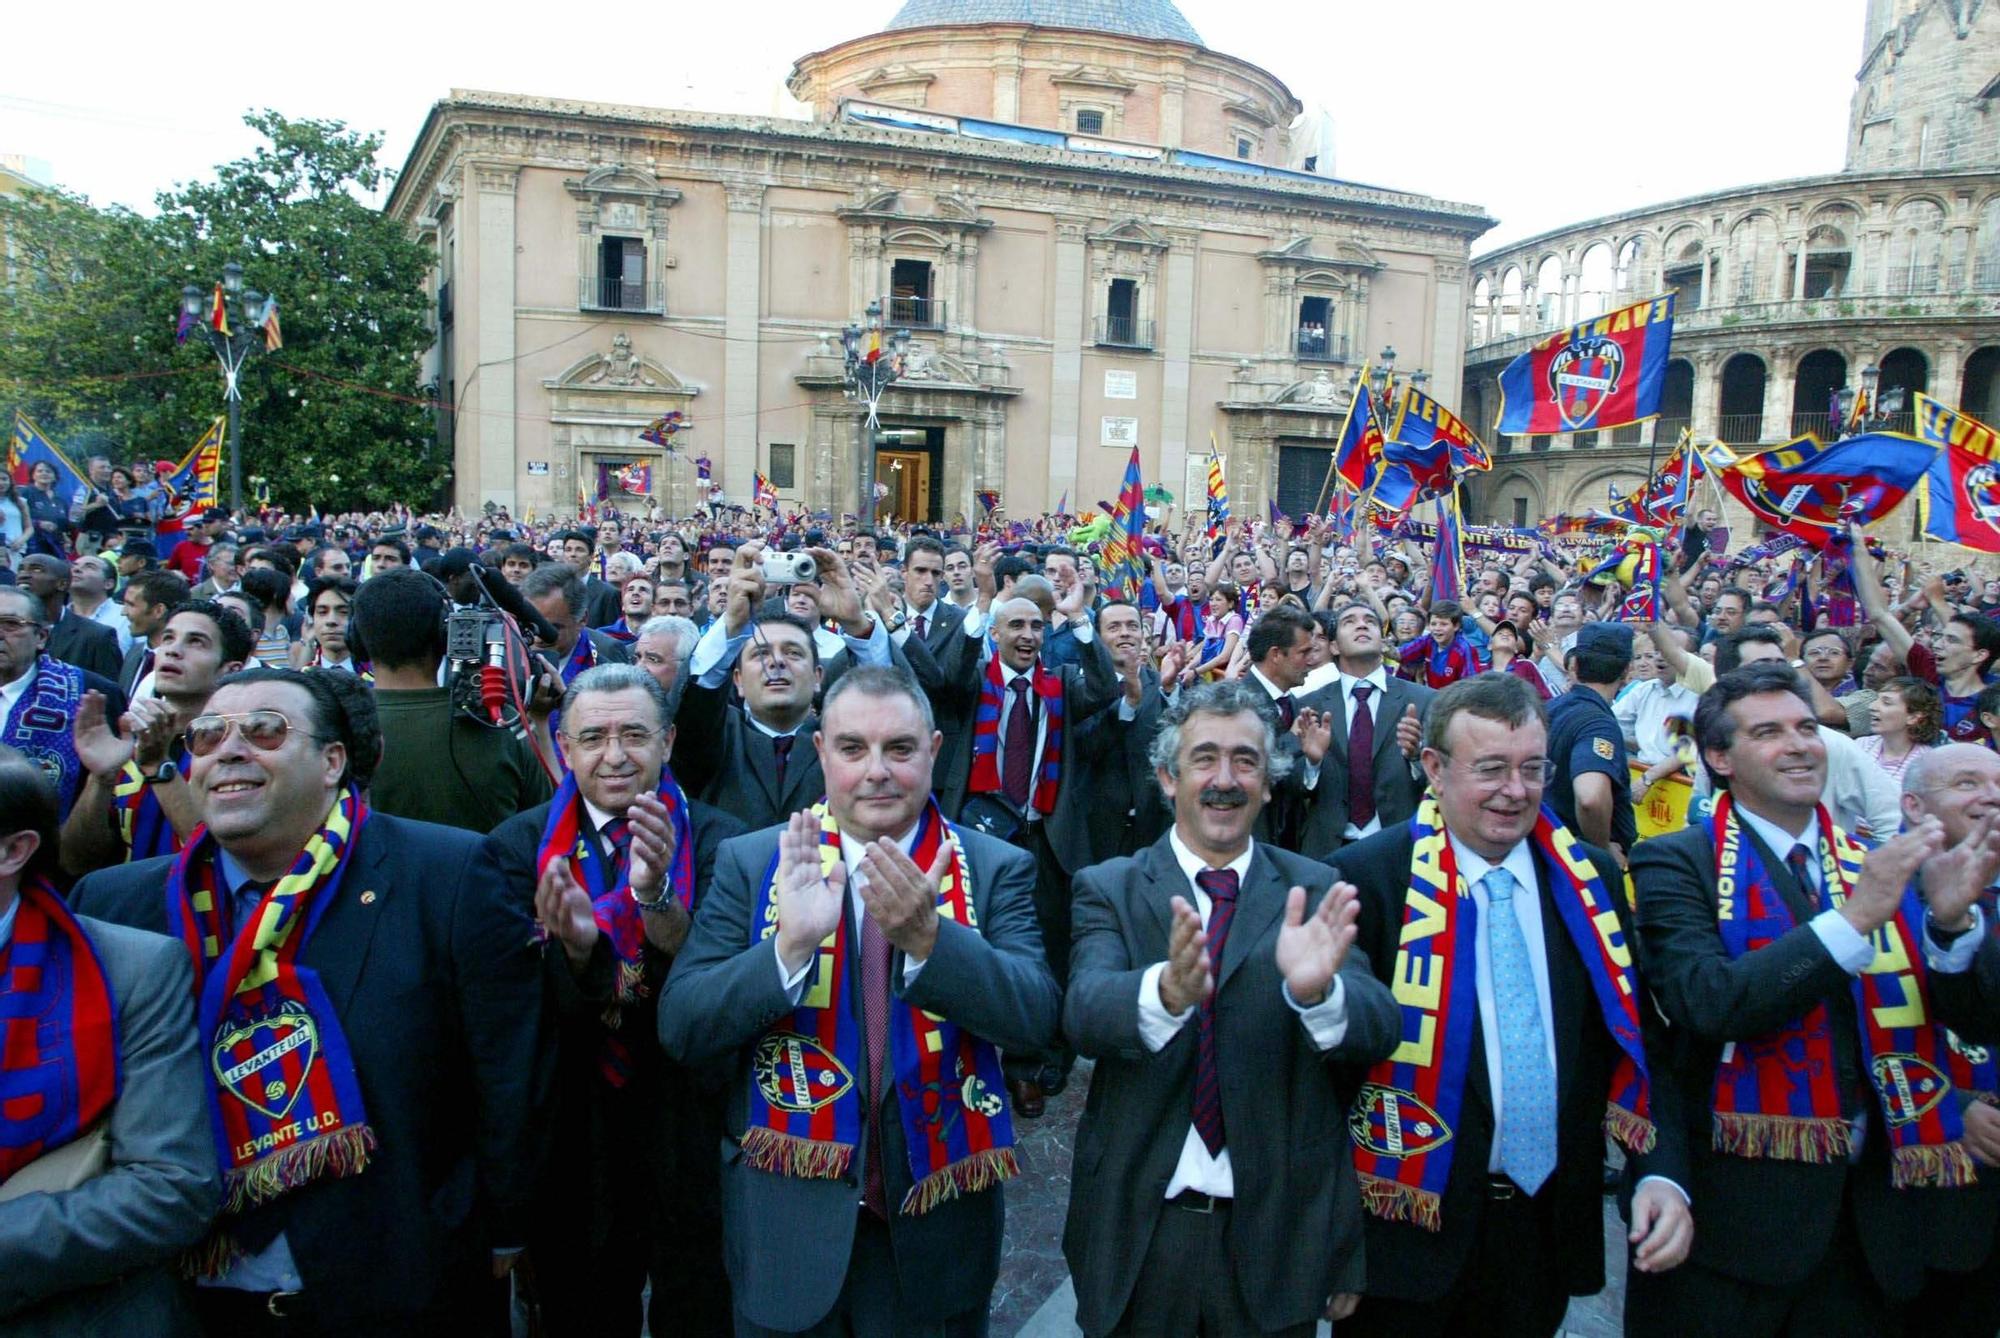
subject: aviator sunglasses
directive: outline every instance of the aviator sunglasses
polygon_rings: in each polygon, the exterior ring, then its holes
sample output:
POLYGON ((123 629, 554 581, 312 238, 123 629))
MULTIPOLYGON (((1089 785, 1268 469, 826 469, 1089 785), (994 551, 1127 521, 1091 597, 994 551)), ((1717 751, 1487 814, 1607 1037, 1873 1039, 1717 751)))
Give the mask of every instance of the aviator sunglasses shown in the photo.
MULTIPOLYGON (((261 709, 237 714, 203 714, 190 721, 185 738, 190 755, 197 758, 208 756, 221 747, 232 729, 239 729, 247 742, 260 751, 273 752, 280 749, 294 726, 287 716, 274 709, 261 709)), ((301 730, 316 741, 321 737, 301 730)))

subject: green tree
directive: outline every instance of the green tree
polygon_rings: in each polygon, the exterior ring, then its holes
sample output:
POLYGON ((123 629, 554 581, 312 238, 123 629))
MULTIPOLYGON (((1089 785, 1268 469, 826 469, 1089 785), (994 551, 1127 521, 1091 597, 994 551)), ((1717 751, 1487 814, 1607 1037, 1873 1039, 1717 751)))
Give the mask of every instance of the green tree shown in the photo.
POLYGON ((429 500, 443 479, 445 462, 434 443, 434 418, 420 382, 420 356, 432 341, 422 284, 431 258, 398 224, 362 201, 384 181, 379 134, 362 135, 334 121, 291 120, 267 111, 244 118, 268 141, 247 158, 219 166, 213 179, 160 194, 153 218, 120 209, 98 210, 76 197, 53 191, 0 202, 0 227, 16 245, 17 269, 0 297, 0 393, 68 444, 125 459, 179 458, 225 405, 215 358, 198 338, 177 346, 173 331, 183 283, 208 289, 230 259, 243 264, 246 285, 277 297, 285 346, 252 359, 243 376, 244 475, 265 477, 279 505, 341 510, 429 500))

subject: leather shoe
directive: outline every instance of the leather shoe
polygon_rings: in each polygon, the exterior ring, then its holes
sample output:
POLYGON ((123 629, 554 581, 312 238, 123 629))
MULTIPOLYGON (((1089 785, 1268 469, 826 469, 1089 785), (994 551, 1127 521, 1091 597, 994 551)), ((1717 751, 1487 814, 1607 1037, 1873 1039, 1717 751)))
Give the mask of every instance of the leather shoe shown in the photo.
POLYGON ((1016 1079, 1008 1083, 1013 1114, 1025 1119, 1036 1119, 1042 1117, 1045 1111, 1044 1089, 1034 1080, 1016 1079))
POLYGON ((1054 1063, 1043 1066, 1036 1078, 1045 1098, 1059 1096, 1066 1088, 1069 1074, 1063 1065, 1054 1063))

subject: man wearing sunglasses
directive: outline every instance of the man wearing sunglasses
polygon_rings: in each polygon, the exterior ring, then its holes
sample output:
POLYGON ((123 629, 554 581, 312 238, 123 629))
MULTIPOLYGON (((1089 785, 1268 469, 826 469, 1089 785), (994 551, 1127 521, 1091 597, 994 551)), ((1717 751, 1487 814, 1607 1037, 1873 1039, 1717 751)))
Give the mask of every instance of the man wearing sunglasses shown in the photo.
POLYGON ((108 679, 51 657, 47 649, 51 626, 46 605, 26 588, 0 586, 0 742, 20 750, 45 771, 57 786, 61 814, 66 816, 77 800, 84 770, 73 743, 72 723, 87 691, 96 691, 104 695, 107 711, 125 712, 125 695, 108 679))
POLYGON ((683 1066, 668 1060, 657 1043, 656 1003, 668 969, 686 936, 695 899, 710 883, 717 846, 746 829, 730 814, 685 796, 668 765, 676 744, 664 690, 638 665, 599 665, 573 680, 559 711, 570 772, 554 799, 502 822, 486 842, 486 854, 510 888, 534 893, 542 933, 545 973, 557 1006, 553 1145, 561 1151, 539 1184, 529 1241, 546 1332, 553 1338, 637 1333, 642 1291, 651 1280, 649 1318, 653 1333, 729 1334, 731 1309, 723 1269, 716 1147, 722 1135, 720 1101, 683 1066))
POLYGON ((477 835, 369 811, 362 799, 382 750, 370 692, 352 675, 258 668, 224 678, 185 735, 206 833, 175 856, 132 863, 86 876, 71 897, 81 914, 173 936, 184 945, 198 981, 199 1044, 229 1207, 195 1254, 194 1306, 209 1333, 292 1334, 451 1332, 483 1308, 524 1241, 546 1084, 542 982, 527 894, 480 861, 477 835))
POLYGON ((134 701, 114 732, 101 695, 87 692, 75 717, 74 745, 89 776, 63 829, 63 869, 75 876, 119 863, 177 852, 201 819, 200 801, 186 778, 191 759, 183 738, 191 722, 203 711, 218 679, 242 668, 254 648, 255 638, 241 618, 214 602, 190 600, 173 609, 160 632, 154 671, 155 695, 134 701))

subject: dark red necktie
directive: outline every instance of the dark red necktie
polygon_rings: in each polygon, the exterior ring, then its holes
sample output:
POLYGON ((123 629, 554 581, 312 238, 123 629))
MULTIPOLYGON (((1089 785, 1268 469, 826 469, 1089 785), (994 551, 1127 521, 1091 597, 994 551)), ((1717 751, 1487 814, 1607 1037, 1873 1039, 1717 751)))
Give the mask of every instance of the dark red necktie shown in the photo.
POLYGON ((780 793, 784 791, 789 755, 796 741, 796 735, 791 734, 773 736, 771 740, 774 754, 776 783, 780 793))
POLYGON ((621 816, 606 823, 600 834, 608 855, 609 875, 606 883, 610 886, 615 886, 627 869, 632 838, 629 823, 621 816))
POLYGON ((884 1092, 882 1061, 887 1046, 888 1014, 891 1003, 889 980, 892 948, 873 916, 861 914, 862 981, 865 1041, 868 1072, 867 1136, 869 1140, 863 1204, 880 1218, 887 1219, 886 1192, 881 1135, 881 1114, 884 1092))
MULTIPOLYGON (((1223 1114, 1220 1098, 1216 1040, 1214 1032, 1214 1008, 1216 996, 1213 990, 1197 1013, 1198 1054, 1192 1113, 1193 1124, 1212 1157, 1219 1154, 1225 1143, 1223 1114)), ((1210 898, 1211 905, 1206 928, 1211 975, 1218 978, 1229 928, 1235 911, 1239 885, 1238 874, 1232 870, 1206 870, 1196 875, 1195 882, 1210 898)))
POLYGON ((922 613, 918 613, 915 618, 915 630, 919 641, 927 639, 927 616, 922 613))
POLYGON ((1795 844, 1787 855, 1787 863, 1807 904, 1817 911, 1820 901, 1810 876, 1809 857, 1806 849, 1803 845, 1795 844))
POLYGON ((1350 822, 1358 828, 1366 827, 1375 817, 1373 754, 1375 744, 1373 719, 1368 700, 1374 689, 1371 683, 1359 682, 1352 689, 1355 711, 1349 730, 1347 765, 1347 797, 1350 822))
POLYGON ((1296 719, 1296 703, 1289 693, 1277 698, 1275 702, 1277 710, 1281 732, 1289 733, 1296 719))
POLYGON ((1009 684, 1013 697, 1005 728, 1002 785, 1004 797, 1018 809, 1026 810, 1032 789, 1036 726, 1029 690, 1030 676, 1022 673, 1009 684))

